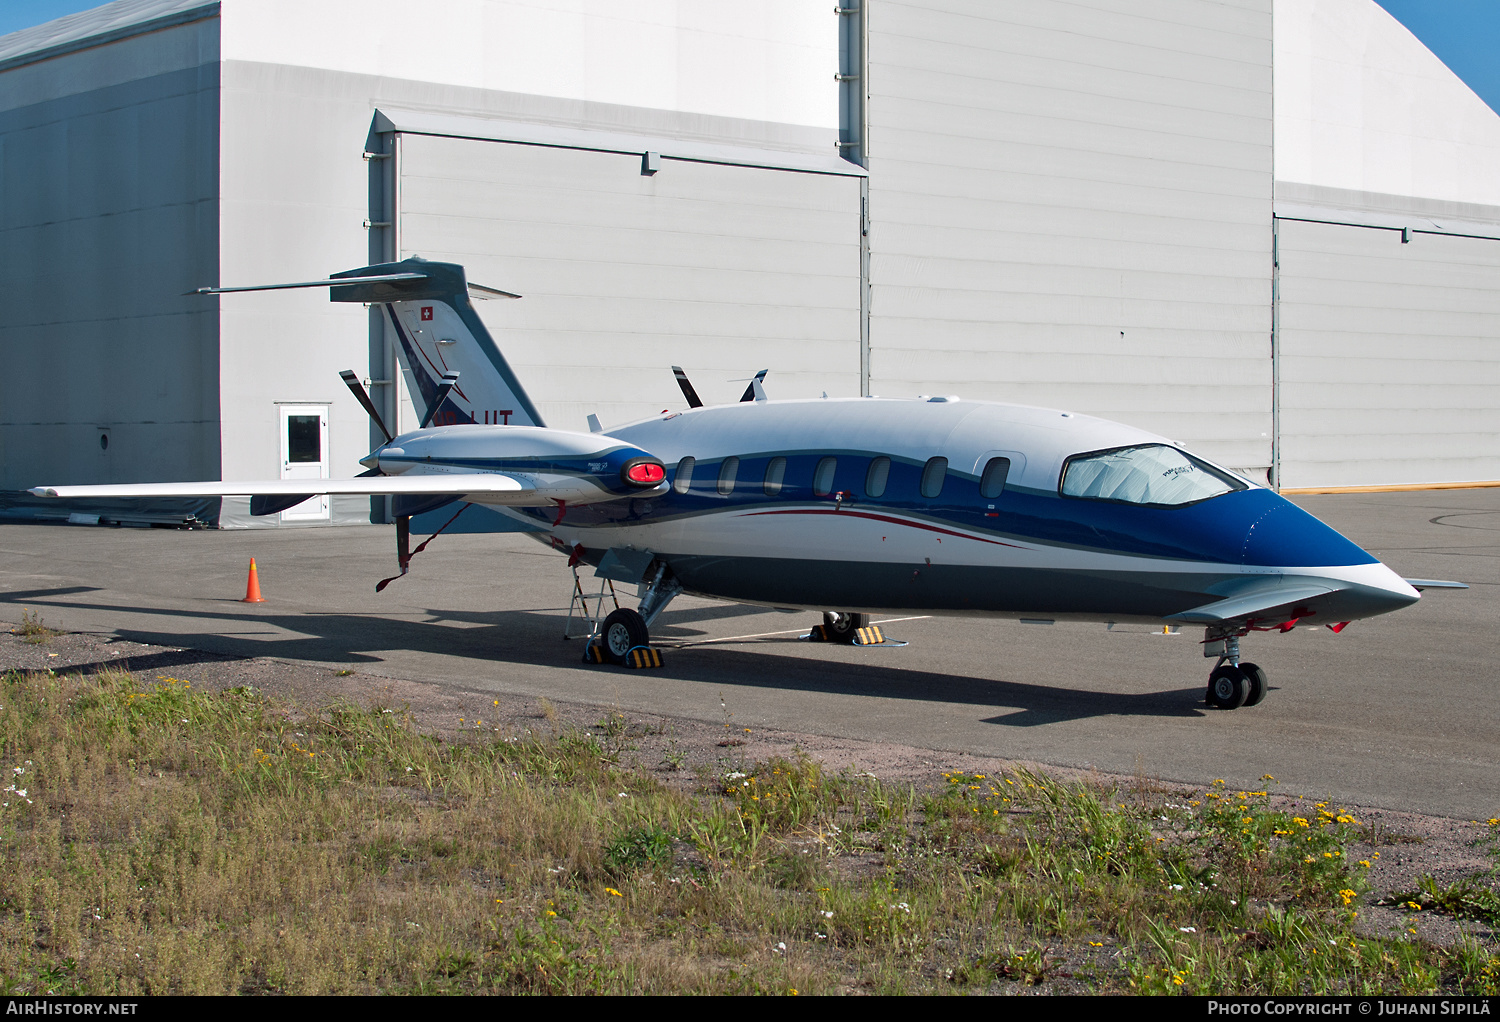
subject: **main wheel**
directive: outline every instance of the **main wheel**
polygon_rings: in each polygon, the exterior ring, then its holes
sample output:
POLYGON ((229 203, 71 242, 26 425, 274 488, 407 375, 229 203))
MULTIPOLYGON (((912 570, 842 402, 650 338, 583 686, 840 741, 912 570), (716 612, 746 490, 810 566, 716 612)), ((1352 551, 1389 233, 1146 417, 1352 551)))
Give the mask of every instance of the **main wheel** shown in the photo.
POLYGON ((1229 664, 1223 664, 1213 671, 1209 681, 1207 697, 1210 704, 1222 709, 1235 709, 1245 704, 1250 688, 1250 679, 1242 669, 1229 664))
POLYGON ((605 619, 601 632, 604 653, 611 663, 624 666, 629 649, 649 644, 649 631, 642 616, 634 610, 619 607, 605 619))
POLYGON ((832 641, 845 644, 853 644, 858 629, 868 626, 868 615, 852 613, 840 613, 824 612, 824 626, 832 641))
POLYGON ((1268 680, 1265 671, 1256 664, 1242 662, 1239 666, 1241 671, 1246 675, 1249 683, 1248 692, 1243 706, 1254 706, 1261 702, 1268 690, 1268 680))

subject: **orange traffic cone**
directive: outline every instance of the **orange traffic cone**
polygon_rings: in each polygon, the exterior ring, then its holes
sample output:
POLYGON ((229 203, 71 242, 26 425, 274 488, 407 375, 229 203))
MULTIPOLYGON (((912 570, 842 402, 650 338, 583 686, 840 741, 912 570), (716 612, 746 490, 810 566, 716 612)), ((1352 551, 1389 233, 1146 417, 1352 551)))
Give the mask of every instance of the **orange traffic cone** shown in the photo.
POLYGON ((247 589, 245 597, 241 602, 266 602, 261 594, 255 561, 253 557, 250 562, 247 584, 247 589))

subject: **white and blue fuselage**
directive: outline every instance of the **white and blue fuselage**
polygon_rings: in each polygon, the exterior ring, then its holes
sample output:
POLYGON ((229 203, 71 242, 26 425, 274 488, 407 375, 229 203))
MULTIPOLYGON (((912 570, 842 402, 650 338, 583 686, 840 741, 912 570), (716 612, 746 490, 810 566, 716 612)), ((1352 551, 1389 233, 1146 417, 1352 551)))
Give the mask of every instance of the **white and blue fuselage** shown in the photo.
MULTIPOLYGON (((425 471, 549 473, 554 483, 570 477, 580 489, 618 490, 617 463, 648 454, 666 465, 666 484, 640 496, 549 508, 505 509, 546 530, 541 538, 594 564, 612 547, 651 552, 690 593, 767 606, 863 612, 909 611, 1084 620, 1212 623, 1230 617, 1235 598, 1276 611, 1249 621, 1259 628, 1297 620, 1327 625, 1391 611, 1419 599, 1417 591, 1363 550, 1272 491, 1219 468, 1222 492, 1173 504, 1063 493, 1068 464, 1094 451, 1176 448, 1170 441, 1135 428, 1089 416, 1029 407, 950 400, 825 399, 726 405, 665 414, 596 435, 579 434, 580 449, 612 440, 620 445, 605 456, 519 460, 514 457, 431 460, 404 437, 393 443, 425 471), (1006 462, 999 486, 984 473, 999 460, 1006 462), (1226 613, 1194 617, 1194 610, 1217 605, 1226 613), (1292 599, 1278 608, 1278 591, 1292 599)), ((471 450, 510 448, 520 427, 469 425, 427 431, 432 451, 451 451, 461 432, 471 450)), ((381 456, 381 471, 401 472, 401 461, 381 456)), ((475 494, 479 503, 505 503, 475 494)))

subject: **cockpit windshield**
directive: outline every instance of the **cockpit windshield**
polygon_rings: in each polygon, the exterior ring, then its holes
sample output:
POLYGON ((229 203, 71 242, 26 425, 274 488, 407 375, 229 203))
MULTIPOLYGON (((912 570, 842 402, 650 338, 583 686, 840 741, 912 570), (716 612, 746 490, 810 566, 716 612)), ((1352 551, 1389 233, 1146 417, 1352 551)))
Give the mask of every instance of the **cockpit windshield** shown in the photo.
POLYGON ((1069 459, 1063 470, 1061 492, 1062 496, 1167 507, 1181 506, 1205 500, 1231 491, 1246 489, 1246 484, 1174 447, 1152 444, 1077 455, 1069 459))

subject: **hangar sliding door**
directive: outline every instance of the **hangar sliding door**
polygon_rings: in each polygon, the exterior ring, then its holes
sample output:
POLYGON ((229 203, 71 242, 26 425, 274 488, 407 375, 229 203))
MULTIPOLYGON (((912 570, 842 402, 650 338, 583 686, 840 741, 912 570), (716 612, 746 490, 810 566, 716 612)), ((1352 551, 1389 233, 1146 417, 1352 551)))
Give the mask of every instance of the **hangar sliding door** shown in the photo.
POLYGON ((769 367, 766 389, 775 398, 858 395, 860 362, 860 181, 854 176, 663 158, 655 174, 643 174, 643 155, 404 132, 398 148, 400 254, 463 263, 471 281, 523 294, 523 300, 475 303, 481 315, 550 426, 582 430, 590 412, 608 426, 685 404, 668 367, 683 365, 706 403, 736 400, 752 372, 769 367))
POLYGON ((1366 486, 1496 480, 1500 478, 1500 240, 1411 231, 1405 244, 1400 230, 1285 219, 1277 221, 1279 279, 1278 330, 1281 477, 1283 488, 1366 486))

